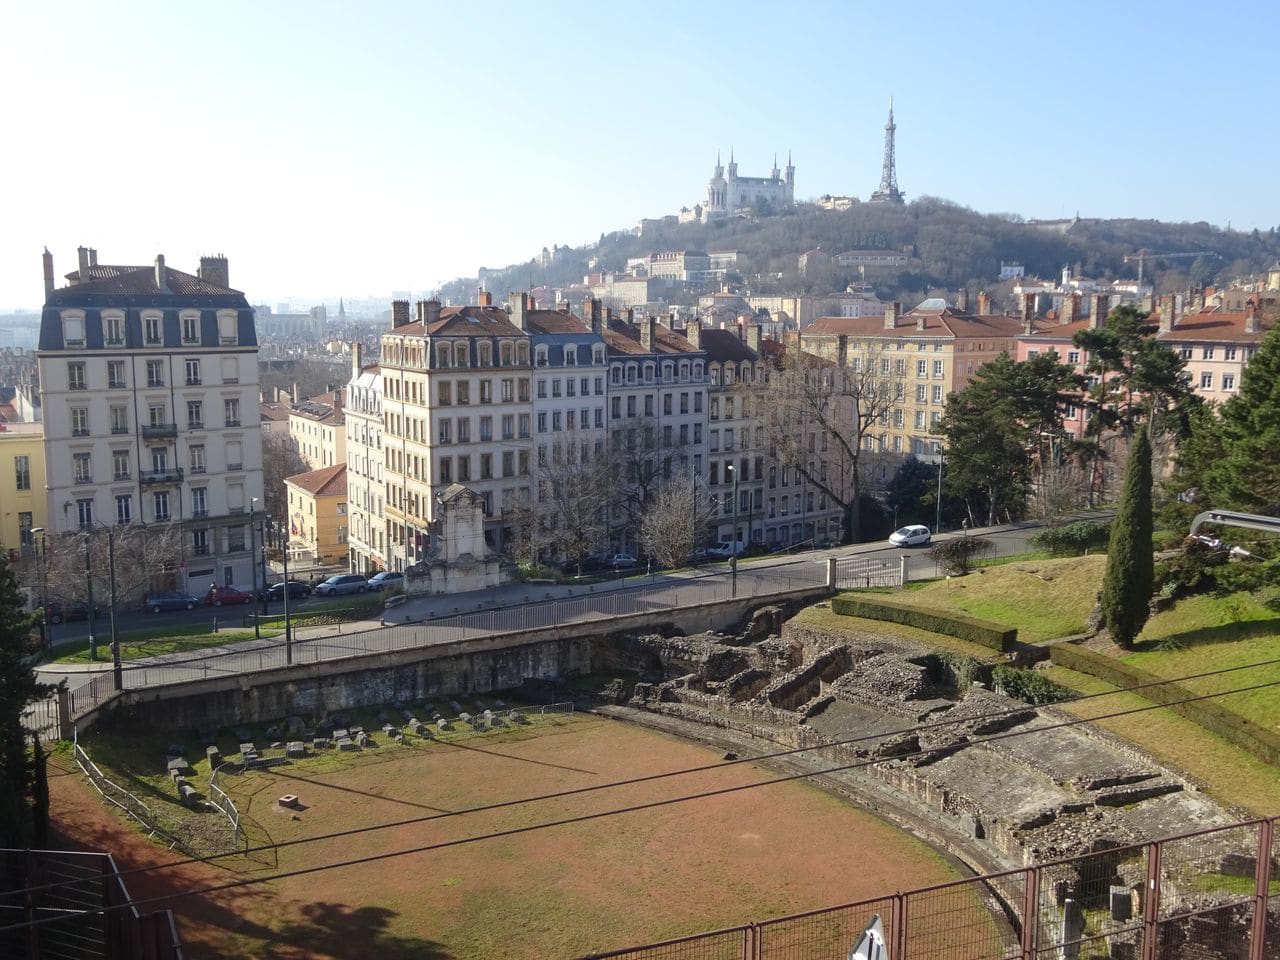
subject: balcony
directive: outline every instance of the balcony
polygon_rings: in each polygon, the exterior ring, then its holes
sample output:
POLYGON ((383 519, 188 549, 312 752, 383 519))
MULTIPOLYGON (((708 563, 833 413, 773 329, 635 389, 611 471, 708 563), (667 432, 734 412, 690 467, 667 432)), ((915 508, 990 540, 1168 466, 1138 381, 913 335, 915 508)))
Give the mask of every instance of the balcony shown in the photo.
POLYGON ((239 340, 237 335, 232 335, 230 336, 220 336, 219 341, 220 345, 238 345, 239 340))
POLYGON ((130 475, 129 471, 126 470, 122 471, 116 471, 113 475, 113 482, 127 481, 130 480, 130 475))
POLYGON ((191 513, 191 519, 196 520, 207 519, 209 515, 207 509, 193 509, 191 513))
POLYGON ((147 388, 163 388, 165 385, 163 379, 157 378, 148 378, 147 383, 147 388))
POLYGON ((74 380, 69 382, 68 386, 69 390, 78 391, 87 390, 87 383, 83 381, 78 381, 74 380))
POLYGON ((94 481, 92 475, 76 475, 73 482, 77 485, 85 485, 92 484, 94 481))
POLYGON ((189 430, 203 430, 204 428, 203 420, 189 420, 188 425, 189 430))
POLYGON ((139 481, 143 484, 176 484, 182 481, 184 474, 182 468, 174 468, 158 469, 140 472, 139 481))
POLYGON ((225 427, 230 428, 237 428, 241 426, 241 421, 238 419, 227 419, 225 422, 225 427))
POLYGON ((211 551, 209 544, 198 544, 193 547, 193 554, 196 556, 209 556, 211 551))
POLYGON ((190 473, 194 475, 195 474, 202 474, 206 473, 206 468, 204 464, 197 465, 193 464, 190 468, 190 473))
POLYGON ((236 462, 234 463, 228 463, 226 468, 228 472, 242 471, 244 465, 240 462, 236 462))
POLYGON ((104 341, 104 345, 108 347, 123 347, 125 344, 123 337, 117 336, 107 336, 104 341))
POLYGON ((111 427, 111 433, 114 435, 124 435, 129 433, 129 426, 118 424, 111 427))
POLYGON ((90 436, 90 431, 88 427, 74 428, 71 433, 72 437, 86 437, 90 436))
POLYGON ((127 385, 124 380, 109 380, 108 385, 109 389, 125 389, 127 385))
POLYGON ((202 384, 202 379, 199 377, 192 377, 188 376, 185 380, 185 386, 197 386, 202 384))
POLYGON ((178 429, 176 423, 171 423, 167 424, 158 424, 144 425, 141 430, 142 435, 144 439, 153 439, 176 438, 178 429))

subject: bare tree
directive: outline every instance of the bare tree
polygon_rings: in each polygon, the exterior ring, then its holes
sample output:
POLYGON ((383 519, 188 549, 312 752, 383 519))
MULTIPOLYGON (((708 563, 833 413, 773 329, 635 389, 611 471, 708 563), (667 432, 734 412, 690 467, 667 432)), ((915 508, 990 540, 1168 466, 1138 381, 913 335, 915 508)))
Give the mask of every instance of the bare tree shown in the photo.
POLYGON ((860 531, 859 502, 865 488, 871 462, 878 462, 893 411, 902 409, 905 398, 905 376, 883 345, 873 340, 844 366, 813 355, 789 349, 785 359, 768 370, 765 384, 746 384, 741 388, 758 394, 755 405, 767 445, 778 464, 793 469, 841 508, 845 542, 858 542, 860 531))
POLYGON ((666 483, 644 512, 639 528, 639 540, 645 551, 657 561, 660 566, 673 567, 687 562, 704 537, 707 526, 716 514, 716 508, 692 472, 677 476, 666 483))
POLYGON ((556 443, 547 458, 538 463, 533 475, 533 499, 524 499, 508 509, 512 532, 511 553, 519 560, 529 561, 550 556, 580 565, 584 557, 600 546, 608 531, 608 514, 613 494, 610 483, 611 469, 607 455, 573 443, 566 446, 556 443))
POLYGON ((664 489, 680 468, 677 462, 681 449, 679 443, 665 444, 655 419, 641 418, 612 433, 607 456, 611 490, 609 502, 610 514, 616 513, 618 520, 614 525, 614 532, 624 532, 638 539, 644 517, 660 490, 664 489))
POLYGON ((263 473, 264 505, 266 514, 275 519, 286 519, 288 514, 288 498, 285 478, 306 472, 310 469, 299 453, 292 439, 286 436, 265 435, 262 442, 263 456, 263 473))
POLYGON ((171 589, 177 586, 183 557, 183 532, 180 523, 157 524, 104 527, 57 536, 46 535, 42 564, 29 564, 26 573, 29 584, 38 592, 43 578, 51 598, 67 602, 87 602, 91 583, 96 607, 109 603, 113 571, 117 605, 124 608, 150 590, 171 589))

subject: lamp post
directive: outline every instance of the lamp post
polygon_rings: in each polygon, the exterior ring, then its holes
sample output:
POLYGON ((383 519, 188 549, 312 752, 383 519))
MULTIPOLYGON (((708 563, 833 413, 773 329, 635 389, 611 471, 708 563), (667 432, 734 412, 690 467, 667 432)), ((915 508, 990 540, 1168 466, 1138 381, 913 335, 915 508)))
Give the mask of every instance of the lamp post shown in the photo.
POLYGON ((39 535, 39 542, 36 546, 37 565, 40 584, 41 625, 41 645, 46 654, 52 656, 52 626, 48 620, 48 610, 47 585, 44 556, 45 548, 45 529, 41 527, 35 527, 31 529, 32 539, 39 535))
POLYGON ((940 533, 942 501, 943 457, 943 449, 941 443, 935 443, 935 448, 938 458, 937 469, 938 467, 938 480, 936 500, 935 524, 934 533, 936 535, 940 533))
POLYGON ((738 472, 732 463, 726 463, 726 470, 732 473, 733 527, 733 538, 730 544, 730 551, 731 595, 736 597, 737 583, 738 537, 738 472))
POLYGON ((92 526, 87 526, 84 530, 84 566, 86 579, 88 636, 90 660, 94 661, 98 659, 97 645, 95 634, 95 612, 91 558, 91 538, 92 526))
POLYGON ((113 689, 118 692, 123 689, 123 676, 116 620, 117 594, 115 565, 114 534, 113 528, 99 521, 100 524, 106 527, 108 534, 108 553, 110 602, 109 613, 110 635, 110 646, 113 668, 113 689))
MULTIPOLYGON (((286 664, 291 665, 293 661, 292 650, 292 642, 289 609, 289 597, 288 544, 287 539, 282 552, 284 585, 282 593, 283 597, 283 607, 285 626, 285 642, 286 664)), ((286 532, 287 528, 282 533, 286 532)))
MULTIPOLYGON (((258 596, 258 553, 256 535, 256 505, 258 501, 257 497, 251 498, 250 527, 251 544, 250 557, 253 598, 255 609, 259 601, 258 596)), ((260 639, 260 617, 254 616, 254 627, 255 639, 260 639)), ((263 586, 265 591, 265 582, 263 586)))

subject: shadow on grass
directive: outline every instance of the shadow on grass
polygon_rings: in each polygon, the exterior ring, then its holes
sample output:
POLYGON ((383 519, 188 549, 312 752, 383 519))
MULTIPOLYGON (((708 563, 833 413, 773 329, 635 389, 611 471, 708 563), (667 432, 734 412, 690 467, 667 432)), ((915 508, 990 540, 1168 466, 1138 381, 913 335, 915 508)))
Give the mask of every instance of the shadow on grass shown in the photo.
POLYGON ((300 949, 326 954, 333 953, 355 960, 365 958, 381 960, 448 960, 452 955, 439 944, 423 938, 398 936, 387 931, 396 912, 382 907, 351 907, 341 904, 315 902, 301 907, 302 918, 285 923, 276 934, 280 944, 266 947, 263 957, 294 957, 300 949))
POLYGON ((1200 627, 1168 634, 1158 638, 1143 640, 1134 645, 1134 652, 1149 652, 1218 643, 1232 642, 1270 636, 1280 636, 1280 617, 1267 619, 1236 622, 1213 626, 1200 627))

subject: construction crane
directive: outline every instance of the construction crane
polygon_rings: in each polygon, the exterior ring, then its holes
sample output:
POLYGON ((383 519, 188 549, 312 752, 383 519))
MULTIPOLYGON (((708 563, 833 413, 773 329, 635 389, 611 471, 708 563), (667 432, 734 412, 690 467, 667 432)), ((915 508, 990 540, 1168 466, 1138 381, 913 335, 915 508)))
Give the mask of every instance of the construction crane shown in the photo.
POLYGON ((1168 253, 1154 252, 1145 249, 1141 249, 1135 253, 1122 257, 1125 264, 1135 260, 1138 265, 1138 284, 1143 283, 1144 265, 1146 260, 1189 258, 1195 258, 1205 256, 1218 257, 1219 255, 1212 251, 1202 251, 1185 253, 1181 252, 1168 253))

